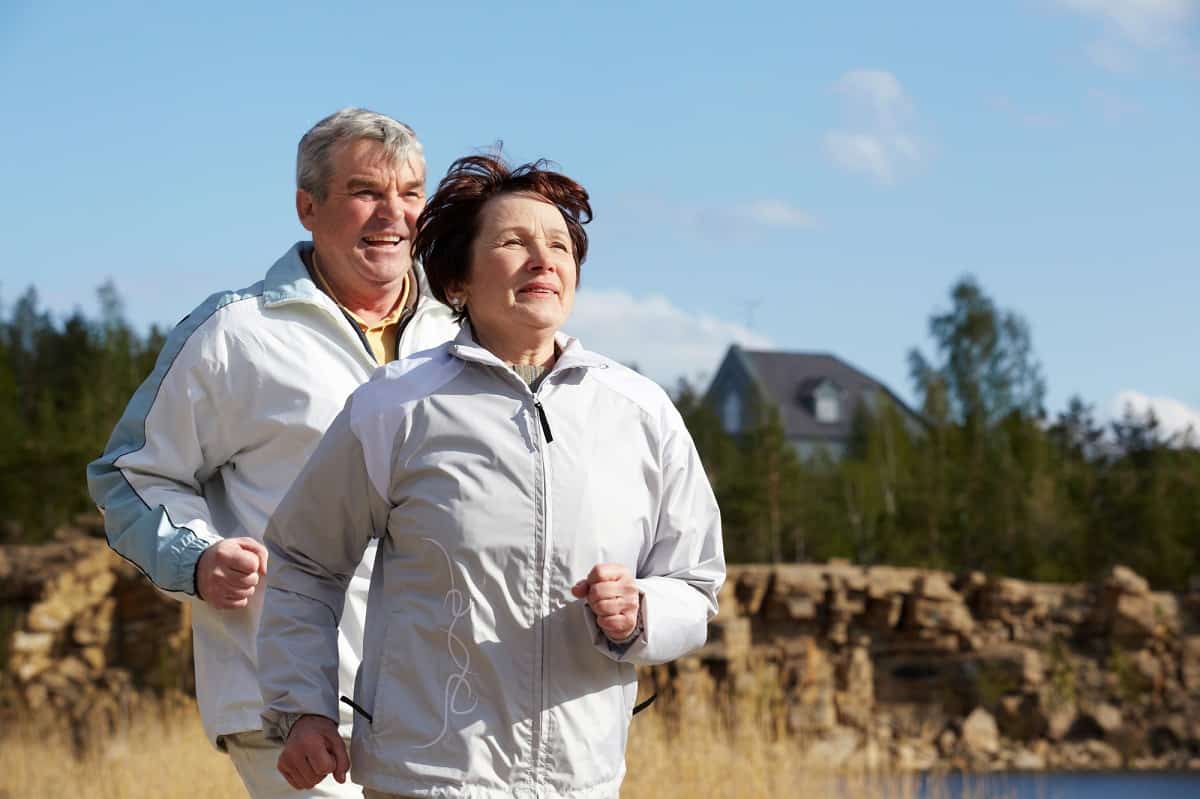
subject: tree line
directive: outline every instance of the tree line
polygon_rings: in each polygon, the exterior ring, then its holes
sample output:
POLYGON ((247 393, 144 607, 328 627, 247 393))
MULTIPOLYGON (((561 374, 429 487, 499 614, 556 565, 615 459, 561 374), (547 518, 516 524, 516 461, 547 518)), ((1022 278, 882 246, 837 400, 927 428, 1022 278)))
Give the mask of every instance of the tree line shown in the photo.
MULTIPOLYGON (((863 564, 886 563, 989 572, 1040 580, 1087 580, 1114 563, 1128 564, 1159 587, 1181 589, 1200 571, 1200 449, 1164 432, 1154 416, 1132 413, 1102 425, 1093 407, 1076 397, 1053 418, 1044 410, 1045 378, 1033 351, 1030 327, 1018 314, 1000 308, 968 277, 951 287, 950 308, 929 317, 933 353, 910 352, 909 369, 919 406, 915 415, 884 397, 857 412, 849 452, 838 461, 824 455, 802 460, 787 441, 777 413, 760 401, 757 425, 738 437, 728 436, 696 387, 681 383, 675 398, 700 451, 722 508, 727 556, 731 562, 785 562, 846 557, 863 564)), ((40 307, 37 293, 31 287, 8 310, 0 305, 0 539, 10 543, 42 541, 80 512, 92 509, 83 477, 86 464, 99 455, 129 397, 152 368, 165 334, 156 327, 141 335, 127 322, 117 289, 109 282, 97 289, 99 315, 91 318, 79 309, 62 320, 40 307)))
POLYGON ((777 411, 760 400, 757 425, 736 439, 724 433, 717 414, 694 387, 681 384, 677 402, 696 441, 723 512, 727 556, 732 562, 797 561, 845 557, 862 564, 884 563, 987 572, 1045 581, 1086 581, 1117 562, 1131 566, 1158 587, 1183 590, 1200 571, 1200 439, 1168 434, 1153 415, 1126 409, 1122 417, 1102 425, 1093 407, 1077 397, 1052 418, 1044 409, 1045 379, 1033 351, 1030 327, 1017 313, 1000 309, 972 278, 963 278, 950 289, 950 309, 936 312, 928 319, 934 354, 911 350, 907 365, 919 404, 917 418, 885 396, 857 410, 849 453, 839 461, 823 455, 802 460, 787 441, 777 411))

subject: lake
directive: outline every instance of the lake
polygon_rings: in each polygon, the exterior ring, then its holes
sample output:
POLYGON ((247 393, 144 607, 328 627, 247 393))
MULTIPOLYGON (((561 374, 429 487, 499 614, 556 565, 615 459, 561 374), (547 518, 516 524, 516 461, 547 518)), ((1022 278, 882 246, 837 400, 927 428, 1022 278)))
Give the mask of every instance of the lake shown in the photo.
POLYGON ((1200 772, 1125 772, 1121 773, 1050 773, 1032 774, 954 775, 927 778, 931 784, 924 787, 918 796, 945 799, 1065 799, 1200 799, 1200 772), (933 780, 942 780, 941 786, 932 787, 933 780))

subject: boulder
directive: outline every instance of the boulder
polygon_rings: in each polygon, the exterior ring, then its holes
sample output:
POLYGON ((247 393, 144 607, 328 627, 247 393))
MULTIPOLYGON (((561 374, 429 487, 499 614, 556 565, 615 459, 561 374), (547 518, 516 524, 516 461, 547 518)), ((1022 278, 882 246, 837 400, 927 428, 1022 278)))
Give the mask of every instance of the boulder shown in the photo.
POLYGON ((963 720, 961 735, 961 743, 964 750, 969 754, 993 755, 999 751, 999 732, 995 719, 988 711, 981 707, 977 707, 963 720))

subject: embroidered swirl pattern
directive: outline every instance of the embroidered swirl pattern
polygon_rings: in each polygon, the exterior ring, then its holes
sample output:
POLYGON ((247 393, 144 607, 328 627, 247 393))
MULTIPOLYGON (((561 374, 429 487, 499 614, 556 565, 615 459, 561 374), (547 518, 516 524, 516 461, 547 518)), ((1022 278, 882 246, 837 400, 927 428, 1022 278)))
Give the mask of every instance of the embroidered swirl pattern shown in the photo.
POLYGON ((446 549, 436 540, 427 537, 423 539, 440 550, 446 562, 451 586, 444 599, 443 606, 450 612, 451 620, 446 630, 448 651, 451 659, 459 671, 447 677, 444 695, 443 725, 440 733, 432 741, 414 748, 421 749, 432 747, 441 741, 447 733, 451 716, 471 713, 478 704, 478 697, 467 679, 469 673, 470 657, 468 647, 454 631, 457 621, 470 613, 471 604, 463 592, 456 587, 454 567, 446 549))

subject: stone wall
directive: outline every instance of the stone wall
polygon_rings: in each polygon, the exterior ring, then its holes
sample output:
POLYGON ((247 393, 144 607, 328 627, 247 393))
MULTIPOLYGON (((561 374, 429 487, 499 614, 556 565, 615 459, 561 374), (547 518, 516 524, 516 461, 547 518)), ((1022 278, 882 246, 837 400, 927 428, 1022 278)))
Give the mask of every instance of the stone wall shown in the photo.
MULTIPOLYGON (((820 765, 901 768, 1200 768, 1200 579, 1188 595, 1151 592, 1143 579, 1119 566, 1093 585, 1050 585, 971 574, 835 563, 732 567, 706 647, 679 662, 646 670, 643 677, 661 696, 653 711, 683 724, 730 725, 749 723, 798 741, 798 754, 820 765)), ((111 552, 94 530, 46 546, 0 548, 0 709, 51 722, 70 720, 81 744, 120 725, 145 697, 193 690, 188 605, 160 594, 133 566, 111 552)))
POLYGON ((688 723, 754 723, 796 736, 815 764, 909 769, 1200 768, 1200 580, 1187 595, 1154 592, 1132 571, 1118 566, 1094 585, 1039 584, 998 577, 881 566, 863 568, 836 561, 826 565, 732 566, 707 646, 690 658, 651 671, 667 709, 688 723))

